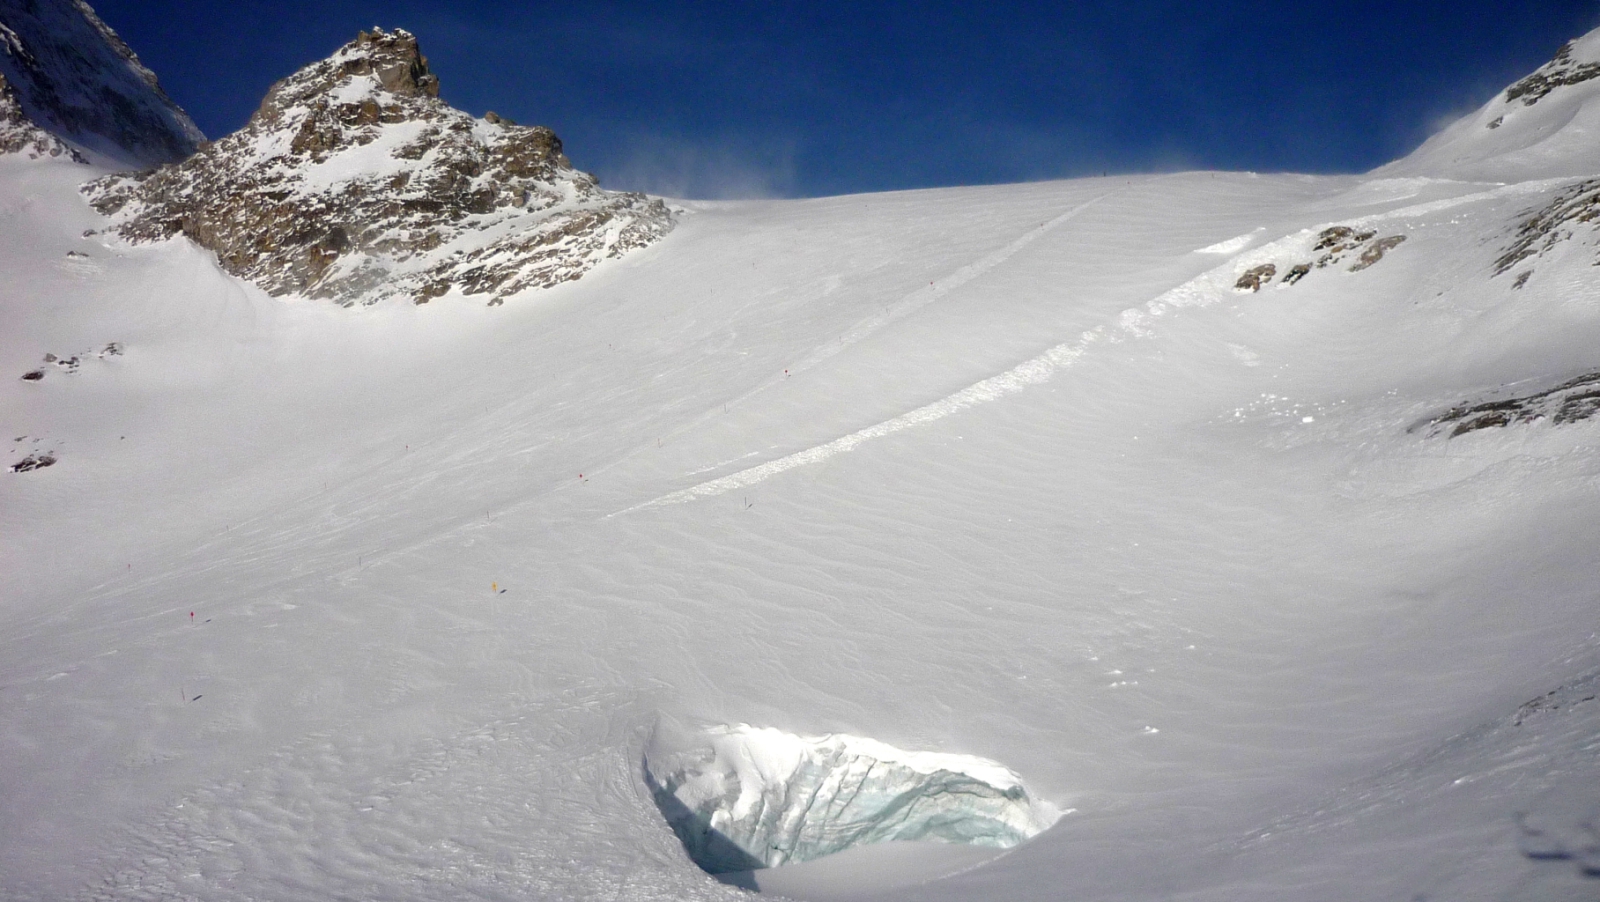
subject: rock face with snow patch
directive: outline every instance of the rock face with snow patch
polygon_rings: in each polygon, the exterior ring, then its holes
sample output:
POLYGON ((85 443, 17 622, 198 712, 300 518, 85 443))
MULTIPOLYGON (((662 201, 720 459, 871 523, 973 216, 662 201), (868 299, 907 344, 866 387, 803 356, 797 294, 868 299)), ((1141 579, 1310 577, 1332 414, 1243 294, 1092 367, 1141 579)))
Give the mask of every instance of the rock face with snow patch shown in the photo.
POLYGON ((1574 58, 1575 42, 1569 42, 1560 49, 1552 60, 1533 73, 1506 88, 1505 97, 1507 102, 1519 100, 1526 106, 1532 106, 1558 88, 1579 84, 1600 76, 1600 62, 1583 62, 1574 58))
POLYGON ((653 753, 646 764, 646 779, 662 811, 692 857, 706 871, 718 873, 765 868, 811 860, 857 846, 890 841, 935 841, 1001 849, 1014 847, 1049 827, 1060 815, 1051 804, 1031 799, 1018 776, 995 762, 961 755, 904 751, 873 740, 840 734, 806 739, 774 729, 737 725, 710 730, 699 742, 653 753))
POLYGON ((1600 372, 1592 372, 1566 381, 1552 388, 1512 397, 1461 404, 1425 422, 1429 435, 1436 435, 1448 430, 1451 438, 1483 429, 1498 428, 1547 420, 1556 426, 1586 420, 1600 412, 1600 372))
POLYGON ((63 140, 128 165, 143 167, 179 160, 191 154, 204 137, 187 115, 163 92, 155 76, 83 0, 0 0, 0 151, 56 156, 69 151, 63 140), (43 142, 16 125, 19 117, 38 130, 49 133, 57 142, 43 142))
MULTIPOLYGON (((1509 244, 1494 262, 1494 275, 1502 275, 1519 266, 1523 261, 1540 257, 1553 250, 1563 242, 1572 239, 1580 228, 1591 235, 1600 216, 1600 179, 1588 179, 1561 190, 1544 208, 1524 212, 1509 244)), ((1525 284, 1533 269, 1531 264, 1520 273, 1514 284, 1519 287, 1525 284)))
POLYGON ((34 124, 26 115, 20 101, 4 75, 0 75, 0 154, 20 154, 32 159, 44 157, 66 157, 80 163, 87 163, 86 159, 63 141, 34 124))
POLYGON ((491 113, 479 120, 438 100, 438 83, 412 34, 377 31, 363 34, 331 56, 276 84, 245 128, 203 148, 190 160, 149 174, 104 178, 85 187, 94 207, 114 218, 114 232, 131 241, 151 241, 182 235, 215 252, 223 268, 277 295, 296 294, 351 305, 400 298, 422 303, 450 292, 487 296, 491 306, 518 292, 576 279, 600 262, 650 244, 669 232, 673 222, 663 203, 638 194, 603 191, 593 177, 572 168, 555 133, 544 127, 521 127, 491 113))

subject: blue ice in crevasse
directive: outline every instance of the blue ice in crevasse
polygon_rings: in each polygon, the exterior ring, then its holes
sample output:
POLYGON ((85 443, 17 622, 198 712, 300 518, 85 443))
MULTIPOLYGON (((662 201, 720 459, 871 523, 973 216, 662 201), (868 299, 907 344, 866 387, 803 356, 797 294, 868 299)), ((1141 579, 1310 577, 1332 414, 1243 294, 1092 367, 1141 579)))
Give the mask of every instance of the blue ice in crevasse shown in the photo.
POLYGON ((646 757, 644 777, 659 807, 693 860, 712 874, 759 869, 807 861, 865 844, 895 841, 948 842, 1000 849, 1016 846, 1049 827, 1062 814, 1052 803, 1031 797, 1017 775, 1001 764, 977 757, 935 752, 908 752, 871 739, 843 734, 803 737, 775 729, 741 724, 715 727, 698 734, 657 735, 646 757))

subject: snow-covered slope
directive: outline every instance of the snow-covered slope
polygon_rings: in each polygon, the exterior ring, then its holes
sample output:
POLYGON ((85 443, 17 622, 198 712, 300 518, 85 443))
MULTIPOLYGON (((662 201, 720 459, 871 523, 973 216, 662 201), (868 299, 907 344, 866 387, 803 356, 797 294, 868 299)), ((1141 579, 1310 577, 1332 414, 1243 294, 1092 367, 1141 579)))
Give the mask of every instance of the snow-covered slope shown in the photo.
POLYGON ((183 236, 216 253, 223 268, 277 295, 296 294, 355 306, 397 298, 421 304, 448 294, 487 295, 491 306, 530 287, 546 287, 579 278, 599 263, 653 243, 673 227, 664 203, 634 193, 603 191, 592 176, 571 168, 558 138, 547 128, 518 126, 490 112, 481 120, 439 101, 437 79, 410 33, 373 31, 275 85, 245 128, 206 146, 184 162, 155 171, 106 177, 86 188, 96 208, 112 217, 116 234, 138 243, 183 236))
MULTIPOLYGON (((77 193, 83 167, 52 159, 0 158, 0 376, 8 464, 37 464, 0 477, 0 894, 9 899, 737 899, 745 896, 694 865, 650 785, 685 777, 684 806, 795 812, 819 785, 877 793, 909 762, 986 761, 983 782, 1066 813, 1009 851, 893 842, 723 879, 804 899, 1592 899, 1600 759, 1600 572, 1600 426, 1586 400, 1600 345, 1595 233, 1582 211, 1589 145, 1555 132, 1535 158, 1483 153, 1492 182, 1418 156, 1367 178, 1192 173, 786 201, 689 204, 672 234, 585 276, 501 306, 392 304, 353 308, 269 296, 190 243, 123 244, 77 193), (711 757, 661 764, 663 724, 713 739, 711 757), (867 763, 827 736, 890 766, 882 780, 855 779, 867 763), (793 775, 837 757, 839 778, 793 775), (1525 243, 1535 212, 1556 225, 1525 243)), ((1559 87, 1534 105, 1595 102, 1598 80, 1559 87)))
POLYGON ((1416 175, 1510 182, 1553 177, 1592 176, 1600 171, 1600 92, 1595 91, 1595 79, 1600 77, 1600 33, 1593 32, 1564 46, 1549 63, 1515 83, 1483 107, 1436 134, 1409 156, 1376 170, 1374 175, 1416 175))
MULTIPOLYGON (((8 84, 23 112, 34 125, 85 150, 104 156, 113 165, 151 166, 186 158, 204 138, 196 126, 160 87, 155 76, 83 0, 0 0, 0 85, 8 84)), ((5 139, 0 137, 0 152, 7 150, 5 139)))

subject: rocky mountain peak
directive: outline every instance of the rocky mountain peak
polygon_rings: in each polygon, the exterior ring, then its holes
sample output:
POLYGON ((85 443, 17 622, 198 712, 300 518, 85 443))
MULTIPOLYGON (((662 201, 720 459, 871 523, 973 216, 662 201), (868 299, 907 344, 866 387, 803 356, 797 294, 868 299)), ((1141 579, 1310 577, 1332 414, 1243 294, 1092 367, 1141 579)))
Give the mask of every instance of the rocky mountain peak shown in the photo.
MULTIPOLYGON (((162 91, 154 75, 83 0, 0 0, 0 75, 7 87, 0 91, 32 127, 52 135, 64 150, 69 144, 101 155, 113 162, 136 166, 150 166, 187 157, 204 138, 187 115, 162 91)), ((18 138, 15 127, 3 127, 12 138, 0 138, 1 149, 15 145, 33 148, 37 141, 18 138)))
POLYGON ((321 103, 342 106, 363 101, 380 104, 379 94, 387 95, 391 104, 400 98, 438 98, 439 79, 431 72, 414 36, 403 30, 386 31, 375 29, 371 32, 361 31, 355 40, 343 47, 327 59, 307 67, 274 85, 269 91, 255 117, 271 119, 290 109, 321 103))
POLYGON ((360 32, 353 46, 358 52, 348 55, 342 66, 344 73, 350 75, 374 74, 384 88, 394 93, 438 96, 438 79, 429 72, 427 60, 420 52, 416 38, 403 30, 397 30, 390 35, 377 28, 372 33, 360 32))
POLYGON ((524 289, 575 279, 600 262, 653 242, 673 225, 666 207, 641 195, 601 190, 593 177, 572 168, 556 135, 548 128, 520 126, 493 114, 478 119, 438 99, 438 82, 411 33, 373 30, 274 85, 245 129, 202 147, 190 160, 150 173, 104 178, 85 187, 93 206, 114 219, 113 232, 130 241, 163 240, 180 234, 215 252, 223 268, 277 295, 297 294, 351 305, 402 297, 420 303, 451 292, 488 296, 492 305, 524 289))

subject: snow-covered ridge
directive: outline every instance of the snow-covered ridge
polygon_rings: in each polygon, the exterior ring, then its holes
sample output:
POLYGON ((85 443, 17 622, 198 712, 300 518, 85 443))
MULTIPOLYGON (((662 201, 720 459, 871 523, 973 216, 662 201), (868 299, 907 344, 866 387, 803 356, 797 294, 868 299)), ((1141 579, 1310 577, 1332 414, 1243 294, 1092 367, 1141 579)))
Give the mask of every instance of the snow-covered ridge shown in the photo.
POLYGON ((574 280, 602 261, 650 244, 671 230, 672 220, 664 204, 638 194, 603 191, 593 177, 572 168, 556 135, 547 128, 519 126, 491 113, 479 120, 438 100, 438 83, 412 34, 376 30, 275 85, 246 128, 204 147, 189 160, 151 173, 106 178, 85 187, 94 207, 113 217, 115 234, 132 241, 162 240, 180 234, 215 252, 223 268, 277 295, 295 294, 353 305, 398 298, 421 303, 451 292, 488 296, 491 306, 522 290, 574 280))
POLYGON ((709 729, 697 742, 657 742, 646 762, 646 778, 663 813, 695 861, 714 874, 804 862, 858 846, 891 841, 933 841, 1002 849, 1014 847, 1051 826, 1062 814, 1052 803, 1030 797, 1019 776, 997 762, 966 755, 902 750, 873 739, 845 734, 803 737, 775 729, 740 724, 709 729))
MULTIPOLYGON (((1520 100, 1524 106, 1532 106, 1558 88, 1579 84, 1600 76, 1600 60, 1593 59, 1598 49, 1594 40, 1585 39, 1582 59, 1574 56, 1579 44, 1576 40, 1563 46, 1552 60, 1533 73, 1508 87, 1505 92, 1505 102, 1520 100)), ((1497 122, 1490 127, 1499 127, 1497 122)))
POLYGON ((1592 32, 1563 45, 1549 62, 1505 89, 1483 106, 1433 136, 1413 153, 1374 171, 1386 175, 1417 175, 1508 182, 1547 178, 1559 175, 1582 177, 1600 171, 1600 147, 1593 138, 1600 129, 1600 32, 1592 32))
MULTIPOLYGON (((188 157, 204 137, 191 120, 162 90, 155 76, 83 0, 0 0, 0 153, 23 149, 5 107, 14 102, 33 126, 119 164, 147 167, 188 157), (4 83, 9 83, 14 99, 6 100, 4 83)), ((37 141, 29 140, 26 146, 37 149, 37 141)), ((47 144, 44 154, 57 156, 47 144)))

